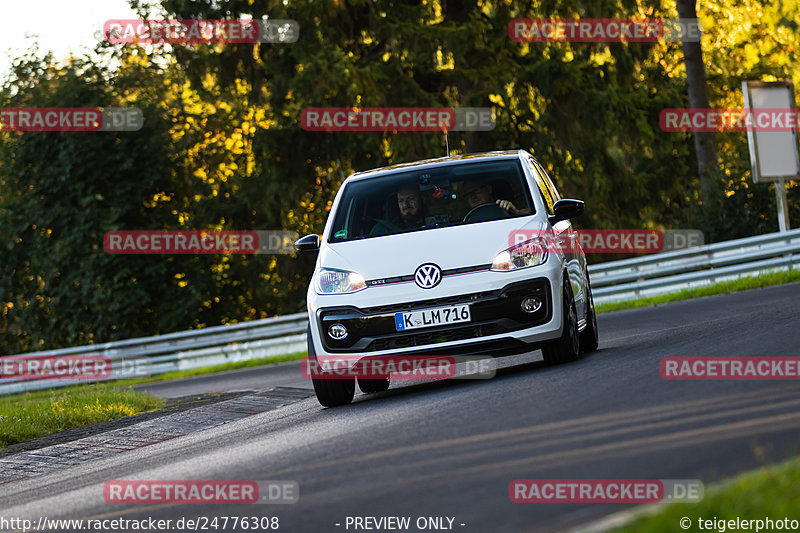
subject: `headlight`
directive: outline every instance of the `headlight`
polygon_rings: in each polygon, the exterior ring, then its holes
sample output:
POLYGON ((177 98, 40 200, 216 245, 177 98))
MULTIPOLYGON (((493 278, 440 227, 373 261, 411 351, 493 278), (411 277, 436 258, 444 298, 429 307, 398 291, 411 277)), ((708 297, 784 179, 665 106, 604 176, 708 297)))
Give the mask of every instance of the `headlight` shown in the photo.
POLYGON ((496 271, 510 271, 539 265, 543 263, 547 260, 547 251, 544 244, 540 238, 535 239, 522 243, 501 252, 495 257, 492 263, 491 270, 496 271))
POLYGON ((318 294, 339 294, 355 292, 363 289, 367 287, 364 278, 357 273, 348 271, 323 268, 319 272, 316 278, 316 290, 318 294))

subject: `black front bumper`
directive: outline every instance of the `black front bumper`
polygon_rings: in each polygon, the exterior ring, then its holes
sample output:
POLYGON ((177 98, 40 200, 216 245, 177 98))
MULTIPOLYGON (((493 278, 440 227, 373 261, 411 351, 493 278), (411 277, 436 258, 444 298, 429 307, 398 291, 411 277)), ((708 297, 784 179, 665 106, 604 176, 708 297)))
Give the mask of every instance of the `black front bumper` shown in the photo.
MULTIPOLYGON (((354 354, 431 345, 447 342, 475 339, 524 329, 550 322, 552 315, 552 292, 548 278, 535 279, 509 284, 502 289, 435 299, 360 309, 352 306, 327 308, 320 309, 317 314, 317 324, 325 350, 331 353, 345 353, 354 354), (458 304, 470 304, 471 323, 445 325, 408 331, 396 331, 395 313, 458 304), (521 310, 521 301, 528 296, 538 297, 543 303, 542 307, 534 313, 527 313, 521 310), (327 334, 329 326, 338 322, 347 328, 348 334, 345 339, 335 340, 327 334)), ((469 343, 469 353, 493 352, 508 349, 518 352, 530 347, 519 341, 511 339, 474 344, 469 343)), ((453 355, 457 351, 449 348, 442 353, 453 355)), ((428 349, 423 353, 434 354, 433 350, 428 349)))

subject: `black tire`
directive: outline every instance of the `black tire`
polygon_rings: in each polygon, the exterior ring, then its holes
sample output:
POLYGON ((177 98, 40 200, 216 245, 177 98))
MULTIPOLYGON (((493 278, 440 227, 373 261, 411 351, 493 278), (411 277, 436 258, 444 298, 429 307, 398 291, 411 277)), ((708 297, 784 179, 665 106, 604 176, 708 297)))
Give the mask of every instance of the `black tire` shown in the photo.
MULTIPOLYGON (((355 378, 348 378, 340 379, 338 378, 312 377, 312 382, 315 393, 320 404, 325 407, 332 407, 350 404, 352 402, 355 392, 355 378)), ((316 353, 312 342, 310 324, 307 333, 307 343, 309 359, 316 360, 316 353)))
POLYGON ((577 314, 571 287, 568 278, 566 278, 563 293, 563 324, 561 336, 557 339, 546 344, 542 349, 544 362, 548 365, 554 365, 574 361, 580 356, 580 341, 578 331, 577 318, 577 314))
POLYGON ((589 353, 597 350, 599 342, 599 335, 595 308, 589 278, 587 272, 587 294, 588 308, 586 320, 588 324, 580 334, 580 345, 582 353, 589 353))
POLYGON ((358 378, 358 384, 361 391, 366 394, 386 391, 390 385, 390 377, 384 378, 373 378, 369 379, 365 378, 358 378))

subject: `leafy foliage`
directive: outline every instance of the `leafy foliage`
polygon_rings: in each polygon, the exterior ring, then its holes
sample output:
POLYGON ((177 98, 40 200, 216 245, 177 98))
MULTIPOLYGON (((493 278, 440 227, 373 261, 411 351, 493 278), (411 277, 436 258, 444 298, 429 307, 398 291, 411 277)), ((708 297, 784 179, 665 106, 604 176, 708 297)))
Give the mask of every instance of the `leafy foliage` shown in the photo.
MULTIPOLYGON (((588 211, 579 224, 587 228, 701 227, 713 241, 776 230, 771 186, 751 183, 745 133, 717 134, 720 163, 712 197, 701 204, 692 136, 662 132, 658 120, 661 109, 688 106, 680 43, 517 43, 508 38, 508 22, 514 18, 676 18, 675 2, 644 0, 544 0, 535 2, 459 0, 375 0, 294 2, 237 0, 162 0, 159 8, 173 18, 293 18, 300 23, 300 40, 293 44, 98 45, 97 56, 58 65, 34 52, 18 60, 0 95, 0 107, 137 106, 145 112, 145 129, 134 133, 0 133, 0 233, 7 250, 0 271, 1 334, 7 353, 118 339, 301 311, 312 260, 286 256, 114 256, 102 251, 103 233, 119 229, 288 229, 302 234, 321 231, 337 188, 350 172, 445 154, 442 134, 405 132, 308 132, 299 127, 302 108, 326 106, 442 106, 495 107, 498 122, 494 131, 450 133, 453 153, 520 148, 529 150, 543 162, 565 196, 585 199, 588 211)), ((714 0, 697 6, 705 29, 703 41, 712 107, 741 107, 741 79, 797 78, 797 0, 714 0)), ((794 221, 800 209, 797 186, 788 192, 794 221)), ((130 0, 144 18, 153 18, 145 2, 130 0)))

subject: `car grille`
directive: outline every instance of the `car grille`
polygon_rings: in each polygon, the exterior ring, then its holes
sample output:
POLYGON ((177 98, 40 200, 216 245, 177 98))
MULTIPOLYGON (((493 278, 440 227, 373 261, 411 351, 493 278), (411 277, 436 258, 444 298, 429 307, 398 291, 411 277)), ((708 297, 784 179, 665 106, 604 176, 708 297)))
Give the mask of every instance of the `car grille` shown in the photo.
POLYGON ((371 307, 362 309, 367 314, 380 314, 398 312, 423 308, 471 303, 486 299, 494 298, 498 295, 500 291, 486 291, 483 292, 426 300, 371 307))
POLYGON ((509 331, 495 323, 482 325, 475 325, 438 331, 404 334, 374 340, 367 346, 366 351, 378 351, 441 343, 477 338, 503 333, 509 331))

